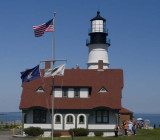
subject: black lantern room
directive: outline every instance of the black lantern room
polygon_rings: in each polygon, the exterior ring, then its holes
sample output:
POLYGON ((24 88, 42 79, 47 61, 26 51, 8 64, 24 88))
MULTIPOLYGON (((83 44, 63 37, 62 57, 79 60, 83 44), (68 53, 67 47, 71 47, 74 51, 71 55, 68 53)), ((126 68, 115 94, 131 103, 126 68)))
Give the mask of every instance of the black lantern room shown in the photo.
POLYGON ((90 44, 108 44, 109 47, 110 45, 110 41, 111 40, 107 39, 108 32, 106 28, 106 19, 105 19, 99 15, 101 14, 99 13, 101 12, 97 11, 97 16, 92 19, 91 20, 91 28, 89 30, 89 34, 90 38, 88 39, 87 40, 86 45, 88 46, 90 44))

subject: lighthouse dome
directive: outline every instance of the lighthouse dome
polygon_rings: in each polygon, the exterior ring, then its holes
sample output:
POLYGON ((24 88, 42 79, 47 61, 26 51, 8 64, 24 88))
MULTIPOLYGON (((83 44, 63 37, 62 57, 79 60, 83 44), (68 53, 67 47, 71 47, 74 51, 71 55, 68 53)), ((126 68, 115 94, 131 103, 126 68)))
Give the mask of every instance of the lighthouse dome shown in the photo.
POLYGON ((97 11, 97 16, 92 19, 91 20, 91 21, 96 20, 101 20, 106 21, 106 19, 104 19, 104 18, 100 16, 100 11, 97 11))

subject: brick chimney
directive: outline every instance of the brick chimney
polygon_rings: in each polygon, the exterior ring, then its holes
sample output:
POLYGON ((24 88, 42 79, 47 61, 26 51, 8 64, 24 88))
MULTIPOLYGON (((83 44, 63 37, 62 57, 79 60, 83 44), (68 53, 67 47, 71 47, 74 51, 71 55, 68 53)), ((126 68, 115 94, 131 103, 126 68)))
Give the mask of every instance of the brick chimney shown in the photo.
POLYGON ((45 64, 45 69, 49 69, 51 66, 51 65, 50 61, 46 61, 45 64))
POLYGON ((102 71, 103 67, 103 60, 99 60, 98 63, 98 69, 101 69, 102 71))

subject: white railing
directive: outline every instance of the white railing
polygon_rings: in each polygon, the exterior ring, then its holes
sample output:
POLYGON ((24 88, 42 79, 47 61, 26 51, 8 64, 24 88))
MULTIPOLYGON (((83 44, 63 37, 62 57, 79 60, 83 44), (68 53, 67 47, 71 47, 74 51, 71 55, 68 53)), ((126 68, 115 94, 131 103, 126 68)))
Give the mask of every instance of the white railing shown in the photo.
MULTIPOLYGON (((110 129, 114 129, 115 127, 115 125, 113 124, 89 124, 88 127, 88 129, 105 129, 103 130, 107 129, 105 130, 110 129)), ((51 124, 24 124, 24 128, 33 127, 39 127, 43 129, 51 129, 51 124)), ((70 124, 66 125, 65 126, 65 130, 67 130, 71 128, 74 128, 76 126, 74 124, 68 125, 70 124)), ((55 128, 53 129, 58 129, 56 130, 61 129, 62 129, 62 126, 57 126, 57 128, 55 123, 55 128)))
POLYGON ((24 124, 24 128, 33 127, 39 127, 43 129, 51 129, 51 124, 24 124))
MULTIPOLYGON (((33 127, 39 127, 43 129, 51 129, 51 124, 24 124, 24 128, 33 127)), ((62 124, 54 124, 54 129, 57 130, 62 130, 62 126, 63 128, 62 124)))
POLYGON ((107 129, 105 130, 110 129, 114 129, 115 127, 115 125, 113 124, 89 124, 88 127, 88 129, 107 129))

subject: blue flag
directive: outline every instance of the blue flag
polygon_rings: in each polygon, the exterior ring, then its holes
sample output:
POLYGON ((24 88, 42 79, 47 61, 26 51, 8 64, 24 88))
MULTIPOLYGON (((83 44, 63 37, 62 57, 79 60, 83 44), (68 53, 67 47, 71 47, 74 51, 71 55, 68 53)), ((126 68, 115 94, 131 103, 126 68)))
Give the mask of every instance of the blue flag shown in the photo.
POLYGON ((27 70, 23 72, 21 72, 21 76, 22 82, 30 82, 32 80, 36 79, 40 77, 40 73, 39 66, 38 64, 37 66, 31 69, 27 70))

